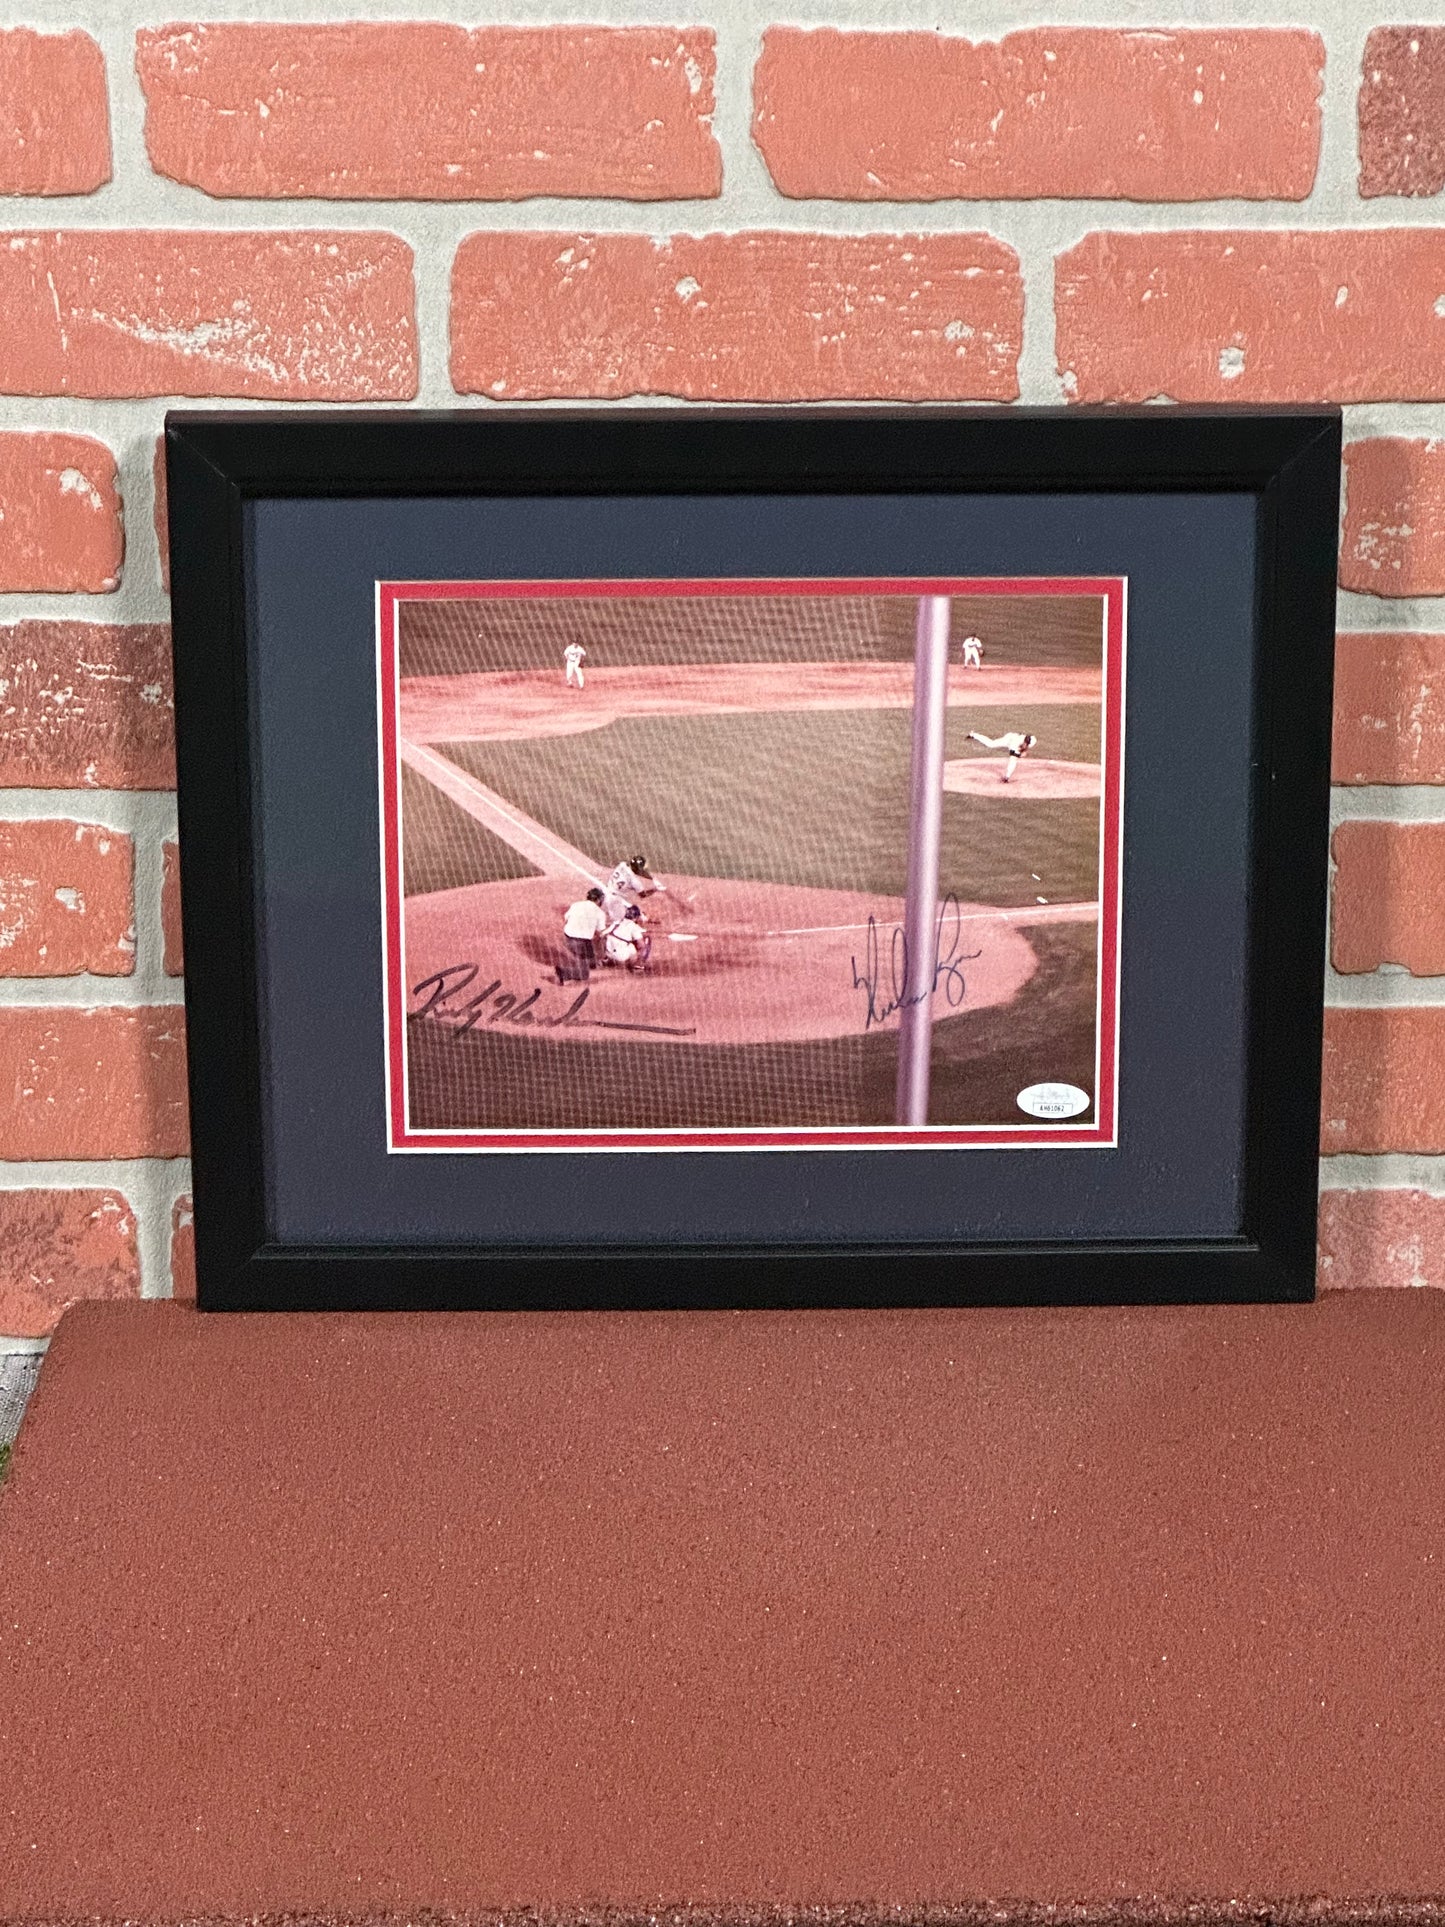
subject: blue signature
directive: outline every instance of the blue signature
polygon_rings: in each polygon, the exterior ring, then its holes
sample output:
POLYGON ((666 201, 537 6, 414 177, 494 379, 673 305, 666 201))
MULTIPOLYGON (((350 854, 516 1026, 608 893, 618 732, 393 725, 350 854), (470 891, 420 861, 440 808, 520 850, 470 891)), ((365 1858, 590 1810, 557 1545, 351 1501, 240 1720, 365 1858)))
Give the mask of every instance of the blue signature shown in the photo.
POLYGON ((888 982, 884 987, 880 928, 874 916, 868 918, 862 970, 855 956, 851 960, 853 987, 866 993, 865 1031, 886 1021, 894 1012, 926 1002, 942 984, 948 1006, 955 1010, 965 1002, 968 986, 962 964, 980 957, 982 951, 960 952, 962 915, 957 898, 950 893, 940 903, 934 943, 934 963, 930 982, 916 987, 904 926, 893 925, 888 945, 888 982), (950 940, 945 951, 945 932, 950 940))

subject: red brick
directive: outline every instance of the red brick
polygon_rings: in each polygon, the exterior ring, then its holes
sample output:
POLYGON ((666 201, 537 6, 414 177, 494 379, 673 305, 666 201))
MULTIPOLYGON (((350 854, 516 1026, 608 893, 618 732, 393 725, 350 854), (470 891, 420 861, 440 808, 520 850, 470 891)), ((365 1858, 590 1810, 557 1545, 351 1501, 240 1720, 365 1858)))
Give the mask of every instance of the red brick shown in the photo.
POLYGON ((175 785, 170 629, 160 624, 117 625, 41 620, 0 627, 0 787, 168 789, 175 785))
POLYGON ((1377 1190, 1325 1190, 1320 1198, 1318 1286, 1322 1289, 1445 1286, 1445 1199, 1416 1190, 1385 1189, 1377 1190))
POLYGON ((61 820, 0 822, 0 976, 31 977, 66 975, 87 971, 102 975, 131 975, 134 968, 133 850, 130 837, 103 826, 61 820))
POLYGON ((469 30, 439 22, 350 22, 330 24, 181 24, 137 33, 136 66, 147 98, 146 143, 156 171, 219 196, 367 199, 517 199, 532 196, 607 196, 643 201, 718 195, 722 158, 711 131, 715 55, 712 31, 658 26, 501 26, 469 30))
POLYGON ((163 588, 168 594, 170 588, 167 479, 164 436, 157 437, 153 465, 153 522, 158 545, 160 573, 163 588))
POLYGON ((101 49, 91 35, 78 30, 50 34, 21 27, 0 31, 0 194, 43 196, 89 193, 111 178, 111 152, 105 68, 101 49))
POLYGON ((1056 259, 1057 360, 1066 390, 1077 401, 1253 402, 1419 400, 1445 399, 1445 323, 1437 306, 1445 289, 1445 233, 1427 228, 1330 231, 1095 232, 1056 259))
POLYGON ((170 1269, 172 1282, 172 1296, 178 1300, 194 1302, 196 1298, 195 1241, 192 1199, 184 1195, 173 1204, 170 1269))
POLYGON ((789 196, 871 200, 1116 197, 1144 201, 1281 198, 1301 201, 1312 189, 1319 153, 1324 44, 1312 32, 1211 29, 1146 32, 1092 28, 1037 28, 982 43, 926 31, 868 32, 776 26, 767 30, 754 76, 754 138, 779 189, 789 196))
POLYGON ((1345 520, 1339 581, 1344 588, 1382 596, 1399 597, 1445 593, 1445 444, 1433 439, 1382 437, 1349 444, 1344 451, 1345 520))
POLYGON ((1333 897, 1332 961, 1340 973, 1372 972, 1384 964, 1399 964, 1416 976, 1445 975, 1445 823, 1353 821, 1338 826, 1332 844, 1336 868, 1333 897))
POLYGON ((1332 1008, 1325 1013, 1322 1149, 1327 1153, 1445 1153, 1445 1006, 1398 1006, 1387 1008, 1332 1008))
POLYGON ((1407 27, 1375 27, 1366 41, 1358 103, 1359 191, 1363 197, 1435 195, 1445 186, 1445 28, 1407 27))
POLYGON ((1333 781, 1344 785, 1445 783, 1445 635, 1406 633, 1339 634, 1336 645, 1333 759, 1333 781))
POLYGON ((0 1190, 0 1332, 7 1337, 38 1338, 50 1335, 65 1310, 81 1300, 138 1297, 141 1288, 134 1216, 125 1198, 114 1190, 0 1190))
POLYGON ((1017 398, 1023 288, 1014 250, 982 234, 851 236, 770 232, 707 236, 488 232, 468 236, 457 252, 452 281, 452 378, 456 389, 508 400, 552 397, 607 398, 647 393, 716 400, 1017 398))
POLYGON ((123 528, 115 459, 109 448, 89 437, 66 433, 15 431, 0 433, 0 591, 11 593, 77 592, 106 593, 118 588, 123 554, 123 528))
POLYGON ((164 950, 164 970, 168 976, 181 976, 184 970, 180 897, 179 851, 176 842, 166 842, 163 849, 164 864, 161 907, 164 950))
POLYGON ((0 309, 8 323, 0 335, 0 393, 92 397, 207 396, 336 401, 411 399, 418 388, 411 248, 394 236, 357 230, 289 232, 128 231, 95 229, 0 235, 0 309))
POLYGON ((184 1017, 181 1005, 150 1007, 0 1007, 0 1159, 57 1159, 173 1157, 186 1156, 188 1141, 184 1017))

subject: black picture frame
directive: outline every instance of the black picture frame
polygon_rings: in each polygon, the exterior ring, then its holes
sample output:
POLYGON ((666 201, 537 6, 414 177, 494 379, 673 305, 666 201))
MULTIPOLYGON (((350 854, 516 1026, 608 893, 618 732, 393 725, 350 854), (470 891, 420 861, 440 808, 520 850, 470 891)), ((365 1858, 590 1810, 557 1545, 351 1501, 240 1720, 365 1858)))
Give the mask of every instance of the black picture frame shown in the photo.
POLYGON ((1333 645, 1341 423, 1338 409, 1010 409, 898 409, 172 413, 166 421, 182 889, 198 1300, 204 1310, 864 1307, 1304 1301, 1314 1296, 1333 645), (860 492, 1247 493, 1257 502, 1255 715, 1242 1233, 1228 1238, 1001 1245, 474 1247, 300 1247, 273 1242, 266 1222, 248 686, 248 587, 242 515, 260 498, 860 492))

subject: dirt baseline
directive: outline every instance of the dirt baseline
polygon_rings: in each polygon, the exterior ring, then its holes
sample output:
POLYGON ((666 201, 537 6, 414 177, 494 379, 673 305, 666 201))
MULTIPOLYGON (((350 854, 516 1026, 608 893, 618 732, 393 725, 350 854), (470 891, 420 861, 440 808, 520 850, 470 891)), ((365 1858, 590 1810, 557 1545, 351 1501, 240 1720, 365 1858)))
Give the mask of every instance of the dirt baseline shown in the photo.
MULTIPOLYGON (((911 662, 747 662, 586 668, 585 689, 566 688, 560 664, 556 672, 526 671, 412 678, 401 683, 400 730, 412 743, 528 739, 588 732, 629 716, 808 709, 907 708, 912 706, 914 671, 911 662)), ((951 706, 1047 705, 1097 703, 1102 700, 1102 674, 1098 668, 986 666, 980 670, 950 669, 948 699, 951 706)))
MULTIPOLYGON (((668 878, 668 894, 647 900, 653 935, 652 968, 646 976, 608 967, 594 968, 581 1009, 579 982, 556 983, 563 913, 574 892, 562 878, 545 877, 481 884, 409 899, 404 907, 407 1010, 453 1026, 505 1026, 557 1045, 610 1032, 644 1041, 743 1044, 831 1038, 897 1028, 904 970, 895 949, 904 909, 900 899, 769 883, 693 877, 668 878)), ((933 997, 934 1020, 1010 1002, 1032 976, 1038 964, 1023 923, 1094 917, 1096 905, 1076 904, 1012 910, 969 904, 946 908, 940 925, 939 966, 933 997)))

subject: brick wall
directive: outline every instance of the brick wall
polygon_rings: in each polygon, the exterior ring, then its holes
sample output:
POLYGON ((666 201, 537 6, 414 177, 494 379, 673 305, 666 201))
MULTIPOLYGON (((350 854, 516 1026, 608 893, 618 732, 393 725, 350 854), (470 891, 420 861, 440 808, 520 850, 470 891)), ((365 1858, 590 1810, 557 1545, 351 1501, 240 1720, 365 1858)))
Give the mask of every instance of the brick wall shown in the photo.
POLYGON ((1348 495, 1342 534, 1334 899, 1323 1133, 1322 1283, 1445 1284, 1445 491, 1445 6, 1398 25, 1370 0, 1307 1, 1269 26, 1246 0, 1167 8, 1130 0, 993 0, 940 31, 924 0, 595 4, 521 0, 499 19, 425 0, 275 5, 257 25, 224 0, 185 24, 133 0, 34 0, 0 37, 0 1017, 0 1337, 39 1343, 70 1297, 185 1290, 190 1248, 165 586, 155 442, 167 401, 472 403, 583 398, 1344 401, 1348 495))

